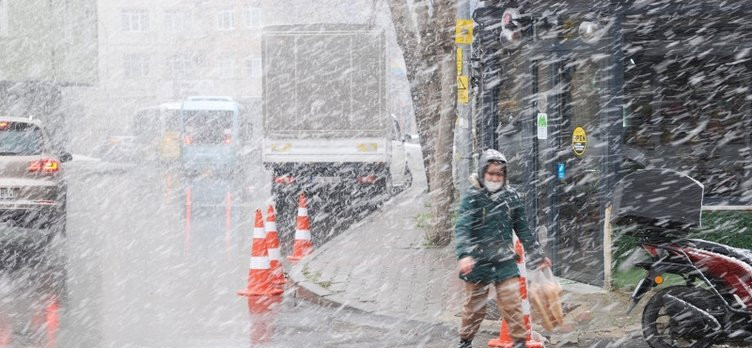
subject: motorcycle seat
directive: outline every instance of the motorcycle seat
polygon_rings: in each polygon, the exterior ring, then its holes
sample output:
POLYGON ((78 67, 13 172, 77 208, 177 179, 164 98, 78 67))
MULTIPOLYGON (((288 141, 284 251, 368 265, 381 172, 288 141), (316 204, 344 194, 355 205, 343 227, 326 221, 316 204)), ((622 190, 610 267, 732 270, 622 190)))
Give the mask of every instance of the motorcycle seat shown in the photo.
POLYGON ((690 239, 686 241, 692 243, 694 247, 716 253, 736 259, 737 259, 751 266, 752 266, 752 251, 743 249, 735 248, 723 244, 697 239, 690 239))

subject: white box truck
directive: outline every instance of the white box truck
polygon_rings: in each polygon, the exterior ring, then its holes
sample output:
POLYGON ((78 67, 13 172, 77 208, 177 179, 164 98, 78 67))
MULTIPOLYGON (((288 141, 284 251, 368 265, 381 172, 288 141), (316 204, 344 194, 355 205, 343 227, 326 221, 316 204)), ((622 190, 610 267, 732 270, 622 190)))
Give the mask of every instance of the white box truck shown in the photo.
POLYGON ((277 197, 278 209, 283 201, 293 204, 295 197, 302 191, 309 193, 325 188, 332 192, 343 192, 367 199, 378 200, 410 184, 412 178, 406 163, 404 139, 397 121, 386 111, 386 50, 383 30, 371 29, 364 25, 342 24, 307 24, 303 25, 282 25, 265 27, 262 34, 263 98, 264 136, 262 147, 262 161, 273 177, 272 192, 277 197))

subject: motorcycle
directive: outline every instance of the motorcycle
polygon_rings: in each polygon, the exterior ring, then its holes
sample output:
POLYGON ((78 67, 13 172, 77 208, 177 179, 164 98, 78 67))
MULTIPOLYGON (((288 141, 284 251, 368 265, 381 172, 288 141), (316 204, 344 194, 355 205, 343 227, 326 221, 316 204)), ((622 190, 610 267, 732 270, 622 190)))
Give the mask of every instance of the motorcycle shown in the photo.
POLYGON ((687 237, 689 229, 701 225, 701 211, 704 187, 700 183, 690 177, 675 171, 659 169, 639 170, 626 176, 616 185, 614 195, 612 224, 619 227, 627 234, 636 237, 640 246, 651 256, 650 261, 635 264, 647 271, 646 277, 640 281, 631 296, 632 302, 626 313, 630 313, 647 294, 664 283, 666 273, 682 277, 682 285, 660 287, 647 301, 642 314, 642 333, 651 348, 705 348, 717 344, 752 345, 752 251, 730 247, 722 244, 687 237))

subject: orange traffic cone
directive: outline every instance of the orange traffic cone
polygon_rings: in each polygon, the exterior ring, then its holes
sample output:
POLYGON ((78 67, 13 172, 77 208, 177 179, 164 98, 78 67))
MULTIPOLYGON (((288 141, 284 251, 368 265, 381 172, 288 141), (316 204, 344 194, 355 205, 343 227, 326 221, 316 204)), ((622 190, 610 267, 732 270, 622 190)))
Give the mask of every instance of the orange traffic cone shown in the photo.
POLYGON ((277 296, 258 296, 254 295, 248 297, 248 308, 250 314, 266 314, 270 312, 276 308, 282 303, 283 297, 277 296))
POLYGON ((502 320, 501 325, 500 335, 498 339, 494 339, 488 342, 488 347, 499 347, 510 348, 514 346, 514 342, 509 334, 507 321, 502 320))
POLYGON ((293 255, 287 258, 292 262, 296 262, 300 260, 311 253, 313 246, 311 240, 310 225, 310 221, 307 210, 307 206, 305 194, 301 193, 299 200, 298 214, 297 216, 295 236, 293 255))
POLYGON ((265 224, 266 236, 266 243, 268 250, 270 261, 271 275, 273 287, 281 291, 284 291, 285 278, 281 261, 280 243, 276 226, 276 220, 273 205, 270 204, 268 208, 267 219, 265 224))
MULTIPOLYGON (((520 276, 519 280, 520 284, 520 294, 522 302, 523 318, 523 323, 525 327, 527 336, 526 339, 526 348, 544 348, 543 343, 532 338, 531 322, 530 317, 530 306, 527 291, 527 273, 525 265, 525 253, 521 242, 516 236, 513 236, 515 247, 515 251, 519 257, 517 259, 517 264, 520 276)), ((508 330, 508 325, 505 320, 502 320, 500 334, 500 338, 488 341, 488 347, 511 348, 514 346, 514 342, 510 336, 508 330)))
POLYGON ((281 291, 276 290, 272 287, 271 278, 270 262, 266 244, 266 234, 264 228, 261 210, 256 209, 255 223, 251 253, 251 260, 248 279, 247 289, 237 292, 242 296, 265 295, 280 295, 281 291))

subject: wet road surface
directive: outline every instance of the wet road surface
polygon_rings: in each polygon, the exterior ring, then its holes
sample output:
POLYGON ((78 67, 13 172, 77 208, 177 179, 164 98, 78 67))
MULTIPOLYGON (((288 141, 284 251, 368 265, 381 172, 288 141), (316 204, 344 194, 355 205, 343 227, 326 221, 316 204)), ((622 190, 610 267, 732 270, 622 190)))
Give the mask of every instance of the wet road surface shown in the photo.
MULTIPOLYGON (((442 347, 454 342, 454 333, 441 329, 402 324, 371 318, 366 315, 323 308, 294 299, 290 292, 280 302, 261 312, 251 310, 246 299, 235 294, 246 286, 254 209, 264 209, 271 202, 268 173, 258 168, 242 179, 225 179, 212 175, 187 177, 174 170, 145 166, 98 174, 73 168, 69 170, 68 239, 60 250, 64 258, 37 260, 20 259, 21 264, 2 271, 0 291, 0 347, 244 347, 261 345, 272 347, 346 347, 353 346, 376 347, 442 347)), ((327 212, 310 211, 320 239, 330 238, 354 221, 356 215, 330 205, 327 212), (351 216, 341 221, 339 216, 351 216)), ((353 205, 360 215, 368 208, 353 205)), ((283 238, 293 238, 291 230, 283 238)))

